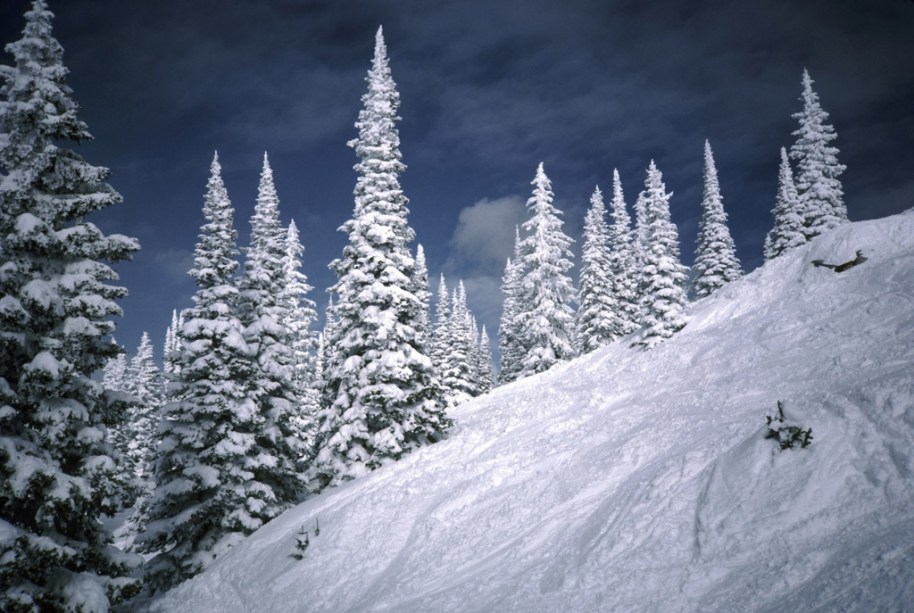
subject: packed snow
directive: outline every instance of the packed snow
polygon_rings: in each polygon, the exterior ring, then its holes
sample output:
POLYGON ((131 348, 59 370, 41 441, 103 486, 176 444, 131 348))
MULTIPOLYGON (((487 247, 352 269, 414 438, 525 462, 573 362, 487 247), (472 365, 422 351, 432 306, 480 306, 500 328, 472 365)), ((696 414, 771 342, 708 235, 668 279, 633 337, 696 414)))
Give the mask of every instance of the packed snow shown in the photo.
POLYGON ((627 611, 910 610, 914 601, 914 212, 890 218, 842 225, 694 304, 686 328, 653 350, 633 349, 628 338, 538 375, 499 388, 451 411, 457 425, 449 438, 358 479, 329 489, 278 517, 214 562, 204 573, 149 605, 156 611, 214 612, 295 611, 627 611), (813 430, 810 447, 782 450, 766 436, 766 415, 774 415, 780 399, 788 422, 813 430), (853 259, 859 249, 868 260, 842 273, 810 265, 815 258, 837 264, 853 259), (302 531, 308 531, 308 548, 295 547, 302 531))

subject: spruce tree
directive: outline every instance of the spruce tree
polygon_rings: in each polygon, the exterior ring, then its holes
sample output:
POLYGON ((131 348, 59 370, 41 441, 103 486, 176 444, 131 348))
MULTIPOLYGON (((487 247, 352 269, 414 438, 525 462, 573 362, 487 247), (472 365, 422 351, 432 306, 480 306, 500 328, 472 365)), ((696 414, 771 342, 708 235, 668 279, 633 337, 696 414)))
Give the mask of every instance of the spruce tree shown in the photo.
POLYGON ((303 248, 296 224, 292 220, 286 232, 282 296, 285 303, 285 320, 281 325, 286 329, 291 353, 291 380, 295 396, 293 408, 293 424, 296 434, 310 454, 314 443, 316 413, 320 402, 320 387, 315 355, 317 340, 312 330, 312 325, 316 319, 316 305, 308 296, 312 289, 305 274, 301 272, 303 248))
POLYGON ((443 381, 443 374, 446 367, 445 360, 449 349, 450 337, 449 330, 451 314, 451 305, 449 292, 444 274, 442 273, 439 280, 434 324, 432 330, 432 341, 430 347, 430 356, 435 374, 439 381, 443 381))
POLYGON ((813 81, 805 68, 802 79, 803 91, 800 98, 804 108, 791 116, 799 121, 799 128, 792 133, 797 139, 791 148, 790 157, 797 162, 796 185, 804 221, 804 230, 807 240, 848 221, 847 209, 843 201, 843 189, 839 177, 847 168, 837 160, 838 149, 829 144, 838 137, 833 126, 826 123, 829 115, 821 107, 817 93, 812 88, 813 81))
POLYGON ((167 381, 176 371, 177 356, 180 346, 180 330, 182 323, 177 310, 173 309, 172 315, 170 323, 166 331, 165 340, 163 346, 163 373, 167 381))
POLYGON ((480 329, 475 315, 467 308, 469 323, 467 334, 470 380, 472 383, 472 393, 474 397, 479 395, 484 392, 481 379, 480 370, 480 365, 482 361, 480 353, 480 329))
POLYGON ((135 477, 135 466, 131 459, 129 448, 131 440, 130 425, 137 408, 138 400, 132 391, 134 378, 132 363, 127 358, 126 354, 112 338, 112 345, 117 348, 118 353, 115 357, 107 359, 102 373, 102 384, 110 401, 116 406, 120 419, 108 428, 107 439, 119 456, 121 472, 128 494, 127 498, 132 501, 140 492, 140 486, 135 477))
POLYGON ((118 347, 112 338, 112 343, 116 347, 118 352, 116 356, 106 360, 103 370, 102 384, 105 389, 111 391, 126 391, 127 385, 128 362, 125 353, 118 347))
POLYGON ((421 304, 420 317, 418 324, 421 345, 426 348, 432 358, 434 353, 432 329, 430 310, 431 294, 425 253, 422 245, 418 244, 416 250, 415 284, 414 291, 421 304))
POLYGON ((617 335, 616 314, 618 306, 612 293, 612 276, 608 238, 609 232, 605 217, 605 210, 602 193, 597 186, 591 198, 591 206, 585 215, 578 296, 579 309, 577 315, 577 337, 580 351, 584 353, 590 352, 612 341, 617 335))
POLYGON ((646 242, 642 272, 643 319, 644 327, 635 344, 650 348, 668 338, 685 326, 687 319, 686 311, 688 303, 685 286, 688 275, 686 267, 679 261, 679 244, 677 227, 671 221, 669 203, 672 193, 667 193, 662 178, 662 174, 651 159, 647 174, 643 199, 645 204, 646 242))
POLYGON ((475 327, 472 323, 472 317, 468 309, 464 284, 461 280, 451 296, 451 307, 447 330, 447 349, 444 356, 441 381, 445 396, 450 406, 456 406, 479 394, 475 373, 474 347, 477 341, 475 327))
POLYGON ((123 492, 116 454, 107 440, 107 429, 122 418, 116 402, 92 375, 119 351, 109 340, 114 327, 110 317, 122 315, 116 301, 126 296, 126 290, 108 283, 118 278, 109 264, 128 259, 139 247, 135 240, 119 235, 106 235, 88 218, 122 199, 106 181, 109 170, 87 163, 73 147, 91 139, 67 82, 62 49, 52 32, 52 15, 44 0, 32 0, 21 39, 6 46, 15 63, 0 67, 0 310, 0 586, 0 611, 103 609, 137 590, 136 581, 125 578, 129 568, 110 545, 110 535, 99 519, 118 510, 123 492))
POLYGON ((148 508, 148 499, 154 488, 153 467, 156 450, 159 441, 158 434, 162 407, 164 403, 163 375, 155 363, 153 347, 148 333, 144 332, 136 352, 130 363, 128 388, 131 398, 127 411, 127 420, 118 427, 115 441, 125 459, 125 468, 132 479, 132 485, 137 499, 124 525, 119 528, 116 534, 119 541, 132 544, 137 534, 145 530, 148 508))
POLYGON ((501 367, 498 377, 499 383, 506 383, 516 380, 521 369, 524 352, 520 343, 518 326, 520 309, 520 292, 523 279, 523 271, 521 267, 521 243, 520 230, 516 226, 513 256, 507 260, 502 282, 503 305, 498 332, 501 358, 501 367))
POLYGON ((611 283, 611 293, 614 305, 613 320, 613 339, 633 333, 640 327, 641 307, 638 290, 638 273, 631 226, 631 219, 627 211, 618 170, 613 170, 613 195, 611 206, 612 223, 608 229, 609 257, 609 272, 611 283))
POLYGON ((803 214, 800 208, 799 199, 786 149, 782 147, 780 151, 781 157, 775 208, 771 211, 774 217, 774 225, 767 235, 764 244, 764 260, 768 261, 794 248, 805 244, 806 240, 803 214))
POLYGON ((727 215, 724 210, 716 168, 710 143, 706 139, 704 147, 704 188, 702 204, 703 214, 700 222, 693 267, 694 275, 692 287, 695 298, 706 297, 724 285, 741 277, 742 272, 739 260, 736 255, 735 244, 731 236, 727 223, 727 215))
POLYGON ((238 316, 238 290, 233 280, 238 264, 232 205, 222 179, 218 155, 213 158, 203 208, 205 218, 194 253, 194 265, 190 272, 197 287, 182 330, 178 364, 180 372, 173 384, 173 400, 163 407, 162 438, 155 464, 156 489, 149 502, 148 527, 138 540, 142 550, 155 556, 146 565, 146 579, 153 590, 165 589, 199 572, 220 551, 259 526, 269 517, 267 491, 248 497, 247 484, 255 482, 251 464, 257 453, 257 437, 261 431, 262 417, 249 392, 253 351, 246 343, 238 316))
POLYGON ((492 389, 495 383, 495 375, 493 367, 493 359, 491 351, 491 341, 485 326, 483 325, 479 334, 476 367, 478 385, 480 394, 486 393, 492 389))
MULTIPOLYGON (((329 377, 329 371, 331 366, 337 358, 335 347, 330 343, 330 339, 336 338, 339 330, 339 322, 336 315, 335 302, 331 293, 324 311, 324 326, 319 337, 319 345, 318 349, 319 365, 317 369, 320 380, 319 388, 320 392, 320 404, 319 412, 334 402, 327 384, 329 377)), ((320 418, 318 418, 316 426, 320 424, 320 418)))
POLYGON ((523 277, 519 293, 518 336, 523 352, 520 375, 527 376, 541 372, 575 355, 572 339, 574 331, 574 288, 568 272, 573 266, 573 256, 570 250, 572 239, 562 231, 561 212, 554 206, 551 184, 540 162, 533 181, 534 191, 526 204, 531 216, 522 226, 528 234, 521 242, 521 266, 523 277))
MULTIPOLYGON (((316 344, 317 343, 315 359, 315 388, 318 393, 318 412, 320 409, 320 405, 323 396, 326 348, 323 330, 317 334, 316 344)), ((316 425, 317 412, 315 413, 315 427, 316 425)), ((313 452, 317 450, 312 449, 313 452)))
POLYGON ((423 303, 416 293, 416 263, 409 250, 415 233, 408 223, 408 203, 398 180, 403 170, 397 130, 399 95, 391 75, 382 29, 377 30, 374 58, 367 77, 368 89, 356 124, 360 135, 350 143, 359 158, 353 217, 340 228, 350 238, 341 258, 331 264, 339 279, 332 289, 339 299, 334 310, 338 328, 333 337, 326 340, 334 347, 334 357, 329 363, 325 392, 331 403, 322 410, 319 422, 320 450, 315 460, 314 475, 319 485, 327 485, 353 478, 379 466, 386 459, 396 459, 418 445, 437 440, 451 427, 421 332, 423 303))
POLYGON ((239 521, 249 529, 255 529, 298 500, 303 492, 299 461, 307 452, 306 444, 299 436, 296 420, 301 391, 298 386, 293 343, 296 326, 290 326, 294 315, 294 294, 310 288, 301 277, 289 276, 290 268, 296 268, 288 259, 288 230, 282 226, 279 216, 279 201, 269 160, 265 154, 251 226, 250 245, 246 251, 243 273, 237 284, 239 288, 239 318, 245 343, 251 351, 246 390, 257 411, 251 445, 247 450, 246 467, 253 475, 244 485, 244 494, 248 508, 239 512, 239 521))
POLYGON ((634 205, 634 227, 632 237, 633 265, 633 282, 634 282, 639 315, 638 320, 639 328, 643 325, 644 305, 646 299, 642 292, 644 288, 643 270, 645 265, 646 255, 648 249, 649 237, 647 203, 645 199, 646 192, 641 191, 636 198, 634 205))
POLYGON ((128 420, 125 425, 127 448, 126 447, 127 466, 140 481, 149 481, 155 449, 158 442, 158 430, 161 407, 163 403, 163 385, 162 374, 154 360, 154 350, 148 333, 144 332, 130 366, 131 380, 128 390, 136 397, 136 403, 128 413, 128 420))

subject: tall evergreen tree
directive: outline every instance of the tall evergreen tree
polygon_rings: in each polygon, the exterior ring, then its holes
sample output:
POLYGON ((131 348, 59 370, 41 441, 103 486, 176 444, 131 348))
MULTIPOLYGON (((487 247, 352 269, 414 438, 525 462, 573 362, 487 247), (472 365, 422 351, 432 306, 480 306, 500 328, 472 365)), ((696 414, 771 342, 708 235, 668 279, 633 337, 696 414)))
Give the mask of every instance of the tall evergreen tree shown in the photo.
POLYGON ((518 325, 521 299, 520 293, 523 280, 523 272, 521 264, 521 243, 520 230, 516 226, 513 255, 507 261, 502 281, 503 304, 498 333, 501 358, 501 367, 498 377, 499 383, 506 383, 516 380, 521 369, 524 352, 520 342, 518 325))
POLYGON ((470 378, 472 382, 474 398, 484 392, 480 372, 480 367, 482 360, 480 353, 480 329, 475 315, 467 308, 469 323, 467 334, 469 349, 468 348, 470 378))
POLYGON ((803 215, 800 205, 799 199, 786 149, 782 147, 775 208, 771 211, 774 217, 774 225, 767 235, 764 244, 764 260, 768 261, 794 248, 805 244, 806 240, 803 215))
POLYGON ((166 331, 165 340, 163 346, 163 372, 166 379, 175 373, 177 356, 180 346, 180 331, 181 323, 177 310, 173 309, 172 315, 170 323, 166 331))
POLYGON ((331 294, 324 312, 324 326, 319 338, 318 356, 319 360, 318 372, 320 379, 320 407, 325 407, 333 403, 328 384, 330 367, 338 358, 336 351, 330 340, 336 338, 339 332, 339 323, 336 313, 334 298, 331 294))
POLYGON ((451 406, 456 406, 479 394, 475 373, 474 349, 477 340, 475 327, 472 323, 472 317, 468 309, 464 284, 461 280, 451 296, 451 307, 447 330, 447 350, 444 357, 441 381, 446 399, 451 406))
POLYGON ((128 498, 132 500, 137 496, 140 490, 139 484, 135 478, 135 466, 131 459, 129 452, 129 445, 131 440, 130 425, 133 415, 136 411, 137 399, 132 393, 134 377, 131 363, 127 358, 126 354, 117 344, 112 337, 111 342, 118 352, 115 357, 107 359, 103 368, 102 384, 109 398, 117 408, 121 418, 118 422, 111 425, 108 429, 107 439, 113 446, 120 459, 120 474, 124 476, 124 483, 129 493, 128 498))
POLYGON ((642 190, 636 198, 634 205, 634 226, 632 238, 634 269, 633 280, 635 284, 636 300, 639 306, 639 327, 643 325, 644 303, 646 298, 642 293, 644 286, 643 274, 649 242, 649 223, 647 205, 645 198, 646 192, 642 190))
POLYGON ((176 400, 175 393, 175 383, 180 377, 180 362, 182 347, 181 340, 186 310, 179 311, 173 310, 171 320, 167 330, 163 347, 163 404, 176 400))
POLYGON ((609 230, 606 221, 602 192, 597 186, 591 198, 591 206, 585 215, 578 296, 579 308, 577 315, 577 335, 580 351, 586 353, 594 350, 613 340, 617 337, 616 313, 618 306, 612 293, 612 272, 610 266, 610 255, 608 241, 609 230))
POLYGON ((792 134, 798 138, 791 148, 790 157, 797 161, 796 186, 804 219, 804 230, 807 240, 848 221, 847 209, 843 201, 843 188, 839 178, 846 168, 837 159, 838 149, 829 144, 838 137, 833 126, 826 123, 829 115, 821 107, 817 93, 812 88, 813 81, 805 68, 802 79, 803 90, 800 99, 803 104, 802 110, 792 115, 801 124, 792 134))
POLYGON ((319 485, 332 484, 358 476, 380 465, 383 460, 398 458, 415 446, 438 439, 450 428, 450 420, 446 417, 440 391, 420 330, 423 306, 415 292, 416 264, 408 246, 414 241, 414 230, 408 225, 408 203, 398 180, 403 170, 397 130, 399 95, 391 75, 382 29, 377 30, 374 58, 367 77, 368 87, 356 125, 360 135, 350 143, 359 158, 353 217, 340 228, 350 237, 341 258, 331 264, 339 279, 332 289, 339 299, 335 309, 339 330, 327 341, 334 346, 334 359, 329 363, 326 391, 331 403, 320 412, 320 448, 313 471, 319 485))
POLYGON ((640 328, 641 304, 638 291, 638 281, 640 277, 636 262, 631 225, 631 219, 627 211, 618 170, 613 170, 613 196, 611 204, 611 216, 613 220, 608 229, 609 257, 609 271, 614 308, 613 334, 615 339, 632 333, 640 328))
POLYGON ((126 391, 127 387, 128 363, 125 353, 117 345, 113 338, 111 343, 116 347, 118 352, 116 356, 106 360, 103 370, 102 384, 105 389, 111 391, 126 391))
POLYGON ((431 296, 427 265, 424 249, 422 245, 418 244, 416 250, 415 285, 414 292, 421 304, 420 315, 418 326, 420 334, 420 342, 427 350, 432 358, 434 353, 432 329, 430 310, 431 296))
POLYGON ((293 346, 293 294, 309 288, 305 280, 298 278, 290 279, 288 253, 288 230, 282 226, 279 216, 279 201, 269 160, 265 154, 251 226, 250 245, 247 249, 242 277, 238 280, 239 294, 239 319, 243 327, 243 337, 251 352, 252 361, 246 383, 248 396, 254 403, 259 414, 255 417, 251 445, 247 450, 246 467, 253 475, 244 485, 248 509, 240 514, 241 523, 248 522, 249 529, 255 529, 300 499, 303 489, 298 461, 308 452, 294 423, 301 391, 297 384, 293 346))
POLYGON ((153 346, 148 333, 144 332, 136 352, 130 363, 127 388, 132 396, 127 411, 127 420, 116 429, 115 441, 125 460, 125 469, 130 475, 137 500, 124 525, 119 528, 116 534, 118 541, 132 543, 138 533, 145 529, 148 507, 148 499, 154 488, 153 468, 158 439, 158 431, 164 399, 163 376, 155 362, 153 346))
POLYGON ((736 255, 735 244, 731 236, 727 223, 727 215, 724 210, 716 168, 710 143, 706 139, 704 147, 704 188, 702 204, 703 214, 700 222, 693 267, 694 275, 692 287, 695 298, 706 297, 724 285, 741 277, 742 272, 739 260, 736 255))
POLYGON ((125 578, 128 568, 109 545, 110 535, 98 518, 119 509, 122 485, 113 450, 106 439, 107 428, 122 418, 110 394, 91 376, 119 351, 109 340, 115 326, 109 318, 122 314, 117 302, 127 291, 107 283, 118 278, 108 263, 126 260, 139 247, 135 240, 119 235, 106 235, 86 218, 121 201, 120 195, 105 181, 110 171, 87 163, 72 147, 91 139, 66 80, 63 51, 52 32, 52 15, 44 0, 32 0, 21 39, 6 46, 15 63, 0 67, 0 308, 0 586, 0 609, 5 611, 74 610, 106 607, 136 590, 136 582, 125 578))
POLYGON ((218 156, 214 156, 203 207, 204 221, 194 253, 194 264, 190 274, 198 286, 181 333, 180 374, 174 384, 173 400, 163 407, 162 440, 157 455, 155 470, 156 490, 150 500, 147 531, 137 539, 144 551, 156 554, 147 564, 147 581, 153 589, 164 589, 196 573, 221 550, 266 521, 264 494, 249 496, 247 486, 255 480, 251 465, 263 419, 245 384, 250 381, 253 351, 245 340, 238 316, 238 290, 234 283, 238 253, 233 218, 234 212, 222 179, 218 156))
POLYGON ((163 403, 163 385, 162 374, 155 362, 153 345, 148 333, 144 332, 130 367, 131 379, 128 389, 136 398, 136 403, 128 413, 128 420, 125 425, 126 437, 126 454, 129 468, 139 480, 149 480, 156 446, 158 442, 158 428, 160 417, 160 410, 163 403))
POLYGON ((286 304, 285 311, 286 320, 281 324, 287 331, 291 353, 292 382, 295 396, 293 407, 293 423, 296 433, 310 453, 314 442, 316 413, 320 403, 320 387, 315 354, 317 342, 312 326, 316 318, 316 305, 308 296, 312 289, 305 274, 301 272, 303 248, 296 225, 293 220, 287 228, 283 266, 284 274, 282 296, 286 304))
POLYGON ((495 375, 493 367, 493 360, 491 350, 491 341, 484 324, 479 335, 477 356, 476 369, 480 393, 486 393, 492 389, 495 383, 495 375))
POLYGON ((531 216, 522 226, 529 235, 521 241, 521 264, 524 276, 519 294, 521 308, 518 319, 519 340, 524 352, 520 376, 526 376, 545 371, 557 363, 573 357, 575 353, 572 341, 574 330, 574 287, 568 272, 573 266, 573 256, 570 250, 572 239, 562 231, 561 212, 554 206, 551 184, 540 162, 533 181, 534 191, 526 206, 531 216))
MULTIPOLYGON (((326 348, 323 330, 317 334, 317 345, 315 359, 315 387, 318 392, 318 412, 320 409, 320 403, 323 397, 325 365, 326 359, 326 348)), ((317 416, 316 412, 315 421, 317 416)))
POLYGON ((643 196, 645 207, 646 231, 646 247, 642 272, 643 319, 644 329, 635 344, 650 348, 668 338, 685 326, 687 319, 686 311, 688 303, 685 288, 688 275, 686 267, 679 261, 679 243, 677 227, 671 221, 669 203, 672 193, 667 193, 662 178, 662 174, 651 159, 647 174, 643 196))
POLYGON ((435 321, 432 331, 432 339, 430 353, 434 371, 439 381, 443 381, 443 374, 446 367, 445 361, 449 350, 450 336, 451 305, 449 292, 444 274, 440 274, 437 296, 435 321))

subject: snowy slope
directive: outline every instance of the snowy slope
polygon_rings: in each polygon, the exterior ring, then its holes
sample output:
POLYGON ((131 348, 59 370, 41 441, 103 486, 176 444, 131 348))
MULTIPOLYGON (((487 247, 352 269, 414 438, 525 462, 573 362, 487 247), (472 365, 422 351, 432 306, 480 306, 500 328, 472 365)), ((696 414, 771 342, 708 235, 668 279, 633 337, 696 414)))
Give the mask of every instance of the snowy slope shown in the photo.
POLYGON ((156 602, 154 610, 202 612, 311 611, 725 611, 805 609, 879 611, 914 610, 914 213, 847 225, 770 264, 694 306, 690 325, 672 340, 647 353, 619 343, 540 375, 499 389, 456 410, 458 429, 450 438, 361 479, 314 497, 267 525, 197 577, 156 602), (814 431, 810 448, 780 452, 764 435, 766 414, 773 414, 780 398, 790 419, 814 431), (300 562, 289 556, 300 525, 311 529, 318 518, 321 528, 300 562), (840 274, 808 264, 815 258, 837 263, 852 259, 859 248, 869 261, 840 274))

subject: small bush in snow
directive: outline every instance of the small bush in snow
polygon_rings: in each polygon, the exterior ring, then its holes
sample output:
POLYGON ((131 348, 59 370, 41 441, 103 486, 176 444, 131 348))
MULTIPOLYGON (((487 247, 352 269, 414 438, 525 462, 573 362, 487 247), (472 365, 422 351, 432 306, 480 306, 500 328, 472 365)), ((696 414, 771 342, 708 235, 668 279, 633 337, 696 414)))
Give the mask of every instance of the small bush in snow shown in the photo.
POLYGON ((811 432, 811 428, 803 429, 796 425, 788 424, 785 420, 782 402, 778 400, 777 404, 778 410, 776 416, 766 416, 768 429, 765 438, 768 439, 776 439, 780 446, 781 450, 797 447, 804 448, 810 445, 813 438, 811 432))

